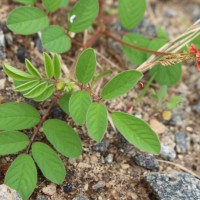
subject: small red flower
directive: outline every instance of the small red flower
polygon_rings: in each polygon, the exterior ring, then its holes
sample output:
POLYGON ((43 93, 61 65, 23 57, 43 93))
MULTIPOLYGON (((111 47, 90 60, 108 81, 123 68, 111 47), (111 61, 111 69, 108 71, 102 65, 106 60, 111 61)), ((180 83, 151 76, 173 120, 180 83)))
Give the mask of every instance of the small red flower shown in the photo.
POLYGON ((197 62, 197 68, 199 72, 200 70, 200 61, 197 62))
POLYGON ((189 48, 189 52, 192 53, 196 53, 197 51, 197 50, 194 44, 192 44, 189 48))
POLYGON ((195 53, 196 56, 197 66, 198 71, 200 71, 200 49, 197 50, 194 44, 192 44, 189 48, 189 52, 191 53, 195 53))
POLYGON ((200 61, 200 50, 197 50, 196 54, 196 58, 199 63, 200 61))

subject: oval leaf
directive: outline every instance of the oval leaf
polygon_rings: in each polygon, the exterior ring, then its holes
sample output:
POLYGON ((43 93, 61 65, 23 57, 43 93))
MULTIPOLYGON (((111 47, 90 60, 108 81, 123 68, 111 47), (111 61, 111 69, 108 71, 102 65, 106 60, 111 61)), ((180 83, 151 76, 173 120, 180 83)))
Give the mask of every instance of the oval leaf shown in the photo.
POLYGON ((47 11, 52 12, 56 11, 60 6, 60 5, 62 1, 60 0, 42 0, 44 6, 47 11))
POLYGON ((43 47, 47 49, 48 51, 56 53, 62 53, 68 51, 71 47, 71 42, 69 38, 65 33, 65 30, 60 27, 55 25, 50 25, 52 26, 49 26, 45 29, 42 32, 42 41, 43 47))
POLYGON ((59 79, 61 75, 61 64, 59 58, 57 54, 55 54, 53 58, 54 71, 54 75, 55 79, 59 79))
POLYGON ((95 20, 98 14, 99 9, 98 0, 79 0, 68 14, 68 27, 71 32, 81 32, 88 28, 95 20))
POLYGON ((3 131, 5 132, 0 132, 0 155, 4 155, 17 153, 17 152, 22 150, 26 148, 26 147, 29 143, 29 139, 28 136, 23 133, 15 131, 3 131))
POLYGON ((5 73, 10 77, 15 80, 20 81, 29 81, 34 79, 35 78, 31 75, 18 69, 16 69, 16 68, 9 65, 5 64, 3 68, 5 73))
MULTIPOLYGON (((138 65, 142 64, 146 59, 146 52, 140 51, 138 50, 124 45, 123 48, 124 53, 128 58, 129 60, 138 65)), ((130 33, 131 34, 127 34, 123 37, 123 41, 128 43, 143 47, 147 48, 149 44, 150 40, 145 37, 142 35, 138 34, 134 34, 130 33)))
POLYGON ((9 29, 16 33, 26 35, 35 33, 43 29, 48 26, 49 21, 48 18, 45 13, 41 10, 37 8, 33 7, 27 7, 19 7, 13 10, 8 16, 7 25, 9 29))
POLYGON ((90 137, 96 141, 99 142, 102 140, 106 130, 107 126, 107 110, 104 104, 94 103, 93 103, 89 106, 86 118, 86 124, 89 134, 90 137))
POLYGON ((69 125, 62 121, 60 120, 52 119, 46 121, 43 126, 43 130, 47 138, 50 142, 55 148, 57 150, 62 154, 67 157, 74 158, 74 157, 78 157, 81 155, 82 149, 81 141, 79 137, 75 131, 69 125))
POLYGON ((22 84, 18 84, 15 88, 16 92, 17 91, 23 92, 31 89, 38 85, 40 82, 39 80, 31 80, 33 81, 24 82, 26 83, 23 82, 22 84))
POLYGON ((28 72, 34 76, 39 78, 43 77, 42 76, 39 72, 27 58, 25 61, 25 65, 28 72))
POLYGON ((24 200, 29 198, 29 197, 35 189, 37 181, 37 170, 34 162, 30 155, 22 154, 16 158, 9 168, 6 174, 4 184, 5 184, 14 189, 21 195, 24 200))
POLYGON ((70 93, 66 93, 68 94, 64 94, 59 100, 59 105, 63 111, 67 114, 71 114, 69 112, 69 102, 71 95, 70 93))
POLYGON ((46 100, 53 95, 55 88, 56 87, 52 84, 50 84, 41 95, 40 95, 35 98, 32 99, 35 101, 40 101, 38 102, 46 100))
POLYGON ((83 91, 78 91, 74 93, 71 96, 69 103, 69 109, 70 115, 77 124, 83 124, 85 122, 86 118, 86 116, 88 108, 92 101, 90 96, 87 92, 83 91))
POLYGON ((63 8, 67 6, 69 2, 69 0, 61 0, 61 2, 60 7, 63 8))
POLYGON ((119 5, 118 9, 119 15, 119 20, 124 28, 129 29, 131 29, 135 27, 142 19, 143 18, 146 6, 146 0, 119 0, 119 5))
POLYGON ((76 76, 79 82, 86 84, 93 78, 96 67, 96 57, 93 49, 91 48, 89 48, 82 52, 82 53, 78 59, 76 66, 76 76))
POLYGON ((48 78, 52 78, 54 74, 54 69, 53 62, 50 56, 46 53, 44 53, 44 65, 46 74, 48 78))
POLYGON ((40 120, 40 116, 36 109, 29 105, 25 103, 6 103, 4 104, 0 104, 0 130, 18 130, 31 128, 37 124, 40 120))
POLYGON ((128 114, 119 112, 113 112, 112 115, 112 119, 115 125, 122 135, 132 144, 141 150, 150 153, 155 154, 159 154, 160 152, 160 143, 158 138, 155 132, 151 129, 147 123, 140 119, 128 114))
POLYGON ((46 82, 42 82, 36 86, 32 89, 26 93, 22 94, 25 96, 23 97, 30 98, 35 98, 43 94, 46 90, 48 86, 48 83, 46 82))
POLYGON ((65 177, 66 174, 64 165, 61 159, 60 158, 53 149, 52 149, 47 145, 43 143, 39 142, 35 142, 32 146, 32 153, 33 157, 37 164, 40 169, 45 177, 51 181, 57 184, 61 184, 64 181, 65 177))
POLYGON ((103 99, 112 99, 124 94, 124 93, 128 92, 131 88, 135 86, 137 83, 142 77, 143 76, 142 73, 139 72, 135 70, 130 70, 122 72, 116 76, 105 85, 102 91, 101 95, 103 99))

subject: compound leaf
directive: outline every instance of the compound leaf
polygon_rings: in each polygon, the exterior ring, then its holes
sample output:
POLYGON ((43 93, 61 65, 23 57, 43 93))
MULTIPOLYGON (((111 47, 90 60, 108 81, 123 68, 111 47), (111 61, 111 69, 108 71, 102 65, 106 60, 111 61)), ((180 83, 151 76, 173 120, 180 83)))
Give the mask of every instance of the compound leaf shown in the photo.
POLYGON ((96 18, 98 14, 99 9, 98 0, 79 0, 68 14, 68 27, 71 32, 81 32, 88 28, 93 23, 96 18))
POLYGON ((5 73, 14 80, 21 81, 29 81, 34 79, 34 76, 31 75, 18 69, 16 69, 16 68, 9 65, 5 64, 3 68, 5 73))
POLYGON ((31 80, 33 81, 23 82, 21 83, 16 86, 15 85, 15 90, 18 91, 23 92, 31 89, 38 85, 40 82, 39 80, 31 80))
POLYGON ((44 48, 51 52, 58 53, 62 53, 68 51, 71 47, 71 42, 69 38, 65 33, 65 30, 60 27, 55 25, 50 25, 52 26, 49 26, 42 31, 42 43, 44 48))
POLYGON ((50 56, 46 53, 44 53, 44 65, 46 74, 48 78, 52 78, 54 74, 54 69, 53 62, 50 56))
POLYGON ((22 150, 26 148, 26 147, 29 143, 29 139, 28 136, 23 133, 15 131, 2 131, 4 132, 0 132, 0 155, 4 155, 17 153, 17 152, 22 150))
POLYGON ((49 141, 55 148, 57 150, 62 154, 67 157, 74 158, 74 157, 78 157, 81 155, 82 149, 81 141, 79 137, 75 131, 67 124, 63 121, 55 119, 50 119, 45 122, 43 126, 43 130, 46 136, 49 141))
POLYGON ((29 105, 25 103, 6 103, 4 104, 0 104, 0 130, 19 130, 31 128, 37 124, 40 120, 40 116, 36 109, 29 105))
POLYGON ((34 76, 39 78, 43 77, 42 76, 36 68, 37 67, 34 67, 32 63, 27 59, 25 61, 25 65, 28 72, 34 76))
POLYGON ((30 155, 25 154, 21 154, 23 155, 19 155, 14 161, 9 168, 6 174, 4 184, 5 184, 14 189, 21 195, 24 200, 28 199, 34 190, 36 186, 37 180, 37 170, 35 164, 33 160, 30 155))
POLYGON ((64 181, 65 177, 66 174, 64 165, 62 161, 55 151, 47 145, 43 143, 39 142, 35 142, 32 146, 32 154, 35 161, 45 177, 51 181, 57 184, 61 184, 64 181))
POLYGON ((70 115, 77 124, 83 124, 85 121, 88 108, 92 101, 90 96, 87 92, 83 91, 77 91, 71 95, 71 97, 69 101, 69 109, 70 115))
POLYGON ((112 115, 112 119, 115 125, 122 135, 132 144, 141 150, 150 153, 155 154, 159 154, 160 150, 160 143, 158 138, 155 132, 151 129, 147 123, 140 119, 128 114, 120 112, 113 112, 112 115))
POLYGON ((124 94, 124 93, 128 92, 131 88, 135 86, 140 79, 141 79, 143 75, 139 71, 133 70, 128 70, 120 73, 108 82, 103 88, 101 95, 103 99, 112 99, 124 94))
POLYGON ((44 92, 45 92, 48 86, 48 83, 44 81, 45 82, 41 82, 41 83, 37 85, 26 93, 22 94, 25 96, 23 97, 30 98, 35 98, 39 96, 44 92))
POLYGON ((59 105, 63 111, 67 114, 71 114, 69 112, 69 102, 71 95, 70 93, 67 93, 63 95, 59 100, 59 105))
POLYGON ((38 102, 46 100, 53 95, 55 88, 56 87, 52 84, 51 84, 48 86, 47 87, 43 93, 38 96, 32 99, 35 101, 40 101, 38 102))
POLYGON ((54 75, 55 79, 59 79, 61 75, 61 64, 59 58, 57 54, 55 54, 53 58, 54 71, 54 75))
POLYGON ((119 0, 119 5, 118 9, 119 15, 119 20, 124 28, 129 29, 127 30, 134 28, 142 19, 143 18, 146 6, 146 0, 119 0))
POLYGON ((42 0, 44 6, 47 11, 52 12, 56 11, 60 6, 60 5, 62 1, 60 0, 42 0))
POLYGON ((37 8, 33 7, 26 6, 24 7, 19 7, 13 10, 8 16, 7 25, 9 29, 16 33, 26 35, 32 34, 37 32, 43 29, 48 26, 49 21, 48 18, 45 13, 41 10, 37 8))
POLYGON ((96 141, 99 142, 102 140, 106 130, 107 126, 107 110, 104 104, 94 103, 93 103, 89 106, 86 118, 86 124, 88 131, 90 137, 96 141))
POLYGON ((84 83, 82 84, 87 84, 93 77, 96 67, 96 57, 93 49, 91 48, 89 48, 82 52, 82 53, 78 59, 76 66, 76 76, 79 82, 84 83))

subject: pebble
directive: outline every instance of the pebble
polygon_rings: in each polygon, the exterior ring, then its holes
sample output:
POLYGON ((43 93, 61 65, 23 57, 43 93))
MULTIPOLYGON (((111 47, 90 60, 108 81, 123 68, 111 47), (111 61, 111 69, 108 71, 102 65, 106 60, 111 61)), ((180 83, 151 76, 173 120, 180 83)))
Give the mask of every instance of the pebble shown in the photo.
POLYGON ((199 100, 196 105, 195 108, 198 114, 200 114, 200 100, 199 100))
POLYGON ((17 50, 17 57, 18 59, 21 63, 25 63, 25 59, 27 56, 25 48, 23 46, 19 46, 17 50))
POLYGON ((47 200, 47 198, 43 195, 38 195, 36 200, 47 200))
POLYGON ((5 184, 1 184, 3 185, 0 185, 0 199, 3 200, 22 200, 22 197, 15 191, 17 190, 12 189, 6 185, 5 184))
POLYGON ((176 151, 170 146, 165 144, 161 144, 161 150, 160 155, 163 159, 168 160, 174 160, 176 157, 176 151))
POLYGON ((103 181, 99 181, 98 183, 92 186, 92 189, 96 191, 97 190, 104 187, 105 186, 105 182, 103 181))
POLYGON ((9 32, 5 34, 5 38, 6 44, 9 48, 10 47, 13 45, 13 37, 11 33, 9 32))
POLYGON ((154 172, 147 174, 144 178, 144 179, 152 191, 155 197, 151 199, 166 200, 196 200, 200 199, 200 180, 197 179, 191 175, 190 175, 186 173, 163 173, 154 172))
POLYGON ((160 122, 156 119, 151 119, 150 122, 150 127, 158 134, 160 134, 166 131, 167 129, 167 127, 165 126, 160 122))
POLYGON ((177 126, 185 127, 185 111, 179 108, 175 109, 174 109, 172 114, 172 118, 169 122, 170 125, 177 126))
POLYGON ((109 146, 109 141, 105 139, 103 139, 102 142, 101 142, 97 144, 92 147, 94 151, 101 152, 106 152, 109 146))
POLYGON ((176 132, 175 135, 176 147, 176 151, 179 153, 187 153, 188 150, 190 145, 190 140, 186 133, 182 132, 176 132))
POLYGON ((0 90, 3 90, 5 87, 6 81, 5 77, 4 79, 0 79, 0 90))
POLYGON ((83 196, 79 196, 72 199, 73 200, 88 200, 88 197, 84 195, 83 196))
POLYGON ((5 59, 6 55, 5 46, 5 38, 4 34, 2 30, 0 30, 0 59, 3 59, 1 60, 5 59))
POLYGON ((113 154, 108 154, 105 158, 105 162, 110 164, 111 163, 113 162, 113 156, 114 158, 113 154))
POLYGON ((66 193, 68 193, 72 191, 73 189, 73 185, 69 183, 68 183, 64 186, 63 187, 63 191, 66 193))
POLYGON ((56 185, 52 183, 53 184, 51 184, 47 186, 42 188, 42 192, 47 195, 51 196, 55 194, 56 192, 56 185))
POLYGON ((164 12, 165 16, 170 17, 176 17, 177 15, 176 9, 175 11, 174 9, 167 7, 165 7, 164 12))
POLYGON ((196 4, 191 4, 189 8, 189 11, 191 14, 192 19, 195 21, 199 19, 200 19, 200 5, 196 4))
POLYGON ((140 166, 153 171, 158 171, 159 169, 159 165, 157 160, 151 155, 139 154, 138 152, 134 158, 135 163, 140 166))
POLYGON ((42 44, 41 39, 38 34, 38 33, 34 35, 33 38, 34 46, 38 49, 40 53, 43 53, 43 48, 42 44))

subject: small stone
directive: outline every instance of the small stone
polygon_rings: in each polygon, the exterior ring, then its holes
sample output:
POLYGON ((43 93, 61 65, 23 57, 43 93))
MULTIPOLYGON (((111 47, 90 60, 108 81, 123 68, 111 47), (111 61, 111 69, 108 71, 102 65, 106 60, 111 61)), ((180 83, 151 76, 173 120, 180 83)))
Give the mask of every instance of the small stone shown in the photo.
POLYGON ((5 34, 5 40, 8 47, 9 45, 9 47, 13 45, 13 37, 11 33, 9 32, 5 34))
POLYGON ((113 162, 113 154, 108 154, 105 158, 105 162, 110 164, 111 163, 113 162))
POLYGON ((165 126, 157 120, 156 119, 152 119, 151 121, 150 119, 150 127, 158 134, 160 134, 166 131, 167 130, 166 126, 165 126))
POLYGON ((5 48, 5 38, 4 34, 2 30, 0 30, 0 59, 3 59, 1 60, 5 59, 6 55, 5 48))
POLYGON ((25 48, 23 46, 19 46, 17 50, 17 57, 18 59, 21 63, 25 63, 25 59, 27 56, 25 48))
POLYGON ((186 153, 188 151, 190 144, 190 140, 186 133, 182 132, 176 132, 175 135, 176 147, 176 151, 179 153, 186 153))
POLYGON ((42 188, 42 192, 47 195, 51 196, 55 194, 56 192, 56 185, 52 183, 53 184, 51 184, 47 186, 42 188))
POLYGON ((166 7, 164 11, 165 16, 170 17, 176 17, 177 16, 177 12, 173 9, 168 7, 166 7))
POLYGON ((126 170, 130 168, 130 166, 131 165, 125 163, 121 164, 121 168, 125 170, 126 170))
POLYGON ((158 171, 159 169, 159 165, 157 161, 157 159, 156 161, 152 155, 138 154, 134 157, 135 164, 136 163, 138 165, 150 170, 154 171, 158 171))
POLYGON ((98 183, 92 186, 93 191, 94 190, 97 190, 104 187, 105 186, 105 182, 103 181, 99 181, 98 183))
POLYGON ((90 158, 92 164, 93 162, 93 164, 98 163, 98 159, 96 155, 92 155, 90 158))
POLYGON ((169 124, 175 126, 179 126, 184 127, 185 125, 185 111, 180 108, 177 108, 173 110, 172 118, 169 122, 169 124))
POLYGON ((69 183, 66 184, 68 185, 63 186, 63 191, 66 193, 68 193, 72 191, 73 189, 73 185, 69 183))
POLYGON ((4 184, 2 185, 0 185, 0 200, 22 200, 22 197, 15 191, 17 190, 12 189, 6 185, 4 184))
POLYGON ((38 34, 38 33, 33 36, 34 46, 38 49, 40 53, 43 53, 43 48, 42 44, 41 39, 38 34))
POLYGON ((174 160, 176 157, 176 153, 174 149, 170 146, 165 144, 162 144, 161 146, 161 150, 160 155, 163 159, 168 160, 174 160))
POLYGON ((0 90, 3 90, 5 88, 6 80, 7 79, 0 79, 0 90))
POLYGON ((196 105, 195 107, 198 114, 200 114, 200 100, 199 100, 196 105))
POLYGON ((46 197, 42 195, 38 195, 36 199, 37 200, 47 200, 47 198, 46 197))
POLYGON ((191 4, 189 8, 189 13, 191 13, 191 16, 194 21, 198 20, 199 18, 200 20, 200 5, 198 4, 191 4))
POLYGON ((88 197, 86 196, 79 196, 72 199, 73 200, 88 200, 88 197))
POLYGON ((153 199, 164 200, 196 200, 200 199, 200 180, 195 178, 195 177, 186 173, 161 173, 154 172, 147 174, 144 178, 144 179, 147 183, 149 187, 152 191, 154 195, 155 196, 151 198, 153 199))
POLYGON ((105 139, 103 140, 101 140, 103 141, 97 144, 92 147, 93 149, 94 150, 98 152, 106 152, 108 148, 109 144, 109 141, 105 139))

